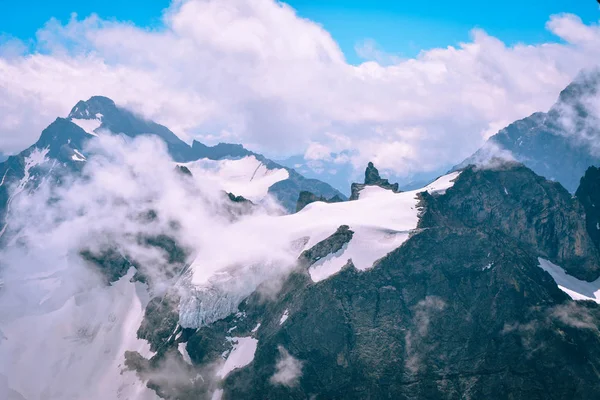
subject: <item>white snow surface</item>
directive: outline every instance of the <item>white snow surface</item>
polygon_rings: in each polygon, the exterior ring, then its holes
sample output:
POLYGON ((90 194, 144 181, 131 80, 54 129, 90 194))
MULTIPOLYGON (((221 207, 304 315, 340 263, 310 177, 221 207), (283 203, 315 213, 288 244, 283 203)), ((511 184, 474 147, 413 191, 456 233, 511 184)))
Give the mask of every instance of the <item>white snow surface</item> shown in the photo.
POLYGON ((188 352, 187 353, 186 347, 186 343, 184 342, 180 342, 178 345, 178 350, 182 356, 184 360, 187 364, 192 365, 192 362, 188 352))
POLYGON ((73 118, 70 120, 81 128, 87 133, 93 136, 97 136, 95 130, 99 128, 102 123, 101 119, 102 115, 101 114, 97 114, 95 119, 79 119, 73 118))
MULTIPOLYGON (((144 308, 148 300, 145 285, 129 282, 134 272, 132 268, 128 274, 109 287, 97 287, 84 294, 74 296, 48 310, 41 307, 38 313, 33 313, 10 320, 1 327, 6 340, 0 341, 0 358, 11 361, 0 365, 5 366, 19 366, 0 371, 0 375, 5 375, 12 389, 20 393, 28 400, 57 399, 78 399, 103 400, 108 399, 153 400, 159 398, 132 372, 124 372, 124 351, 137 351, 145 357, 151 356, 149 343, 137 338, 136 332, 142 321, 144 308), (43 341, 38 340, 40 331, 44 332, 43 341)), ((54 273, 47 276, 31 276, 27 284, 36 285, 38 291, 43 286, 54 300, 59 296, 60 282, 55 282, 54 273)))
MULTIPOLYGON (((441 177, 424 188, 406 192, 398 193, 375 186, 367 186, 360 193, 359 200, 336 203, 313 202, 297 213, 289 215, 276 215, 260 214, 239 220, 237 229, 241 232, 252 232, 259 237, 277 232, 277 241, 291 244, 303 238, 309 238, 305 245, 296 249, 295 258, 302 252, 330 236, 342 225, 348 225, 354 234, 350 242, 337 253, 318 261, 308 270, 314 282, 325 279, 338 272, 351 260, 357 269, 364 270, 372 267, 375 262, 404 243, 409 238, 409 233, 417 227, 418 219, 417 196, 418 192, 444 193, 453 183, 459 172, 455 172, 441 177)), ((216 258, 210 253, 211 249, 201 249, 190 268, 193 274, 191 283, 200 286, 211 282, 207 272, 210 268, 217 269, 218 263, 227 261, 228 265, 220 265, 218 268, 226 269, 234 265, 246 265, 269 263, 258 255, 243 251, 232 252, 225 257, 216 258), (211 260, 209 266, 205 260, 211 260)), ((242 242, 244 238, 239 238, 235 243, 242 242)))
POLYGON ((592 282, 582 281, 566 273, 562 268, 543 258, 538 258, 539 266, 551 275, 559 288, 570 296, 574 300, 590 300, 600 304, 600 278, 592 282))
POLYGON ((71 158, 75 161, 81 161, 79 162, 86 161, 86 157, 80 152, 76 149, 73 149, 74 153, 71 158))
POLYGON ((279 325, 281 325, 288 319, 289 315, 289 311, 290 310, 286 309, 283 314, 281 318, 280 317, 279 325))
POLYGON ((258 343, 257 339, 250 337, 233 337, 228 339, 235 344, 225 362, 217 372, 216 376, 222 379, 226 377, 229 373, 235 369, 244 367, 252 362, 258 343))
POLYGON ((180 164, 186 166, 196 178, 209 180, 220 189, 238 196, 240 195, 254 202, 259 202, 264 199, 267 195, 269 187, 278 182, 289 178, 289 174, 287 170, 283 169, 269 169, 260 161, 253 156, 249 156, 239 159, 232 159, 216 160, 202 159, 188 163, 180 164))

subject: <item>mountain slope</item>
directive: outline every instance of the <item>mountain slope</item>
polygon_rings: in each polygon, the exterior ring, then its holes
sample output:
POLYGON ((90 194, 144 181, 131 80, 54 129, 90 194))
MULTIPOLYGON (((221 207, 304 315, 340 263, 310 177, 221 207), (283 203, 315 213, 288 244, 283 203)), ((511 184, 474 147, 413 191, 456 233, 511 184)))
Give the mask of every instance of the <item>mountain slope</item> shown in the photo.
MULTIPOLYGON (((314 244, 300 256, 297 269, 286 279, 276 297, 265 297, 259 289, 242 302, 237 313, 199 329, 183 329, 180 336, 166 339, 159 345, 165 352, 152 360, 152 364, 160 364, 161 357, 189 357, 190 373, 215 374, 209 367, 222 357, 227 359, 217 373, 222 382, 201 381, 179 384, 166 378, 161 383, 150 364, 142 369, 130 364, 164 398, 209 398, 214 392, 226 399, 385 398, 422 399, 495 398, 528 399, 564 398, 593 399, 600 388, 600 338, 597 333, 600 311, 596 303, 573 302, 544 269, 549 258, 572 274, 591 281, 600 275, 597 250, 587 234, 583 206, 559 185, 545 180, 519 164, 509 164, 498 170, 466 169, 431 186, 440 188, 419 194, 420 210, 417 227, 401 246, 394 249, 368 269, 355 267, 355 256, 340 257, 358 236, 352 222, 314 244), (346 259, 339 272, 314 279, 320 260, 346 259)), ((335 209, 378 201, 379 196, 403 198, 417 193, 396 193, 373 186, 364 189, 357 201, 338 204, 312 203, 296 216, 318 206, 327 215, 336 214, 335 209)), ((391 217, 403 207, 400 203, 388 209, 391 217)))
POLYGON ((590 165, 600 164, 600 154, 598 144, 600 136, 600 124, 598 118, 600 114, 600 69, 581 73, 568 87, 561 92, 558 100, 547 113, 539 112, 511 124, 490 138, 482 148, 453 169, 460 169, 470 164, 477 164, 496 156, 511 156, 528 167, 541 176, 560 182, 569 192, 574 193, 579 184, 579 180, 590 165))

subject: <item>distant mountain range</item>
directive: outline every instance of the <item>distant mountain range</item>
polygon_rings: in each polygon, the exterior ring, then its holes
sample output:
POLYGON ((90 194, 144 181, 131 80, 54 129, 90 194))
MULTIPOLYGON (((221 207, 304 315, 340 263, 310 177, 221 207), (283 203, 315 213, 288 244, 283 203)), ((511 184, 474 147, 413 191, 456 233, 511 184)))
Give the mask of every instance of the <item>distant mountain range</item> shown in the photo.
POLYGON ((329 198, 336 196, 346 199, 344 195, 329 185, 316 179, 305 178, 292 168, 282 166, 237 144, 221 143, 214 146, 207 146, 194 140, 191 146, 182 141, 172 132, 164 126, 145 119, 124 108, 117 106, 111 99, 95 95, 88 100, 78 102, 66 118, 58 118, 43 131, 38 141, 27 149, 15 155, 7 157, 0 165, 0 226, 5 226, 7 212, 10 208, 10 188, 15 184, 18 188, 12 195, 34 188, 43 180, 60 173, 71 173, 80 169, 86 160, 85 144, 88 140, 102 132, 109 132, 133 138, 142 135, 149 135, 157 137, 164 141, 173 160, 180 163, 184 163, 202 159, 218 160, 229 159, 238 159, 254 155, 268 170, 283 169, 288 170, 288 177, 269 188, 269 192, 290 212, 294 212, 300 192, 305 191, 329 198))

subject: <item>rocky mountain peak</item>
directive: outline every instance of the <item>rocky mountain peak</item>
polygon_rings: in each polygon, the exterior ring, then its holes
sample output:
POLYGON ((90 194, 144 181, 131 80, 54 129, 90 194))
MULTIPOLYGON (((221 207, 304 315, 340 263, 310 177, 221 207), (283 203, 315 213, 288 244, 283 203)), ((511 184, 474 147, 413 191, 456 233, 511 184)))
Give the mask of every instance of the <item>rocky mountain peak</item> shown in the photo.
POLYGON ((102 96, 93 96, 86 101, 81 100, 74 106, 68 116, 68 119, 98 119, 98 114, 105 115, 113 114, 117 109, 115 102, 109 98, 102 96))
POLYGON ((575 80, 562 91, 557 101, 548 112, 537 112, 527 117, 512 123, 490 138, 483 147, 453 169, 459 169, 469 164, 478 164, 489 159, 490 154, 497 154, 519 161, 536 173, 549 179, 560 182, 569 192, 574 193, 578 186, 580 178, 590 165, 597 165, 600 161, 596 138, 600 136, 599 125, 598 104, 600 104, 600 69, 593 69, 580 73, 575 80))
POLYGON ((365 171, 365 178, 363 184, 355 183, 351 184, 351 193, 350 200, 354 200, 358 199, 359 193, 365 186, 378 186, 387 189, 391 190, 396 193, 399 192, 399 187, 398 183, 391 184, 387 179, 381 179, 378 169, 374 166, 373 162, 369 162, 365 171))
POLYGON ((560 103, 573 104, 579 102, 583 98, 595 96, 600 92, 600 68, 597 68, 589 70, 583 71, 564 89, 560 93, 558 102, 560 103))

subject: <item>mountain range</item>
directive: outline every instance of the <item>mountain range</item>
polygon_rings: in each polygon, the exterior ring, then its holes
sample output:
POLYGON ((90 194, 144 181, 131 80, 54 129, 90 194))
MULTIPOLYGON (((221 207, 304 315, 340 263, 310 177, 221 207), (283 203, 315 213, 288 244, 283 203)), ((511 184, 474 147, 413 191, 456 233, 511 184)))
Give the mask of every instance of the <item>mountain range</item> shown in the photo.
POLYGON ((17 155, 10 156, 0 164, 0 223, 2 227, 6 225, 11 198, 24 190, 29 190, 57 173, 71 173, 80 169, 89 154, 86 154, 86 143, 93 137, 106 132, 123 135, 130 138, 149 136, 158 138, 166 144, 169 154, 175 162, 186 163, 202 159, 214 160, 235 159, 254 157, 259 165, 263 165, 266 170, 286 170, 288 175, 268 188, 268 192, 274 196, 286 210, 294 212, 300 191, 306 191, 326 197, 338 196, 346 200, 344 195, 329 185, 315 179, 307 179, 291 168, 284 167, 256 153, 250 151, 238 144, 220 143, 214 146, 207 146, 194 140, 191 146, 182 141, 166 127, 138 116, 125 108, 119 107, 110 99, 100 96, 94 96, 88 100, 78 102, 66 118, 58 118, 45 129, 37 142, 17 155), (10 195, 11 184, 19 187, 10 195))
POLYGON ((33 304, 26 316, 15 315, 17 307, 0 308, 0 357, 13 361, 14 369, 0 370, 0 395, 14 399, 66 398, 193 399, 595 399, 600 389, 600 180, 596 147, 600 71, 582 74, 562 92, 553 108, 513 123, 490 138, 483 148, 447 173, 411 191, 383 177, 372 162, 366 166, 364 180, 349 187, 349 199, 333 187, 234 144, 205 145, 194 140, 190 147, 162 125, 143 119, 102 96, 77 103, 67 118, 59 118, 43 131, 37 143, 0 164, 0 208, 5 232, 10 232, 13 202, 43 190, 46 184, 66 187, 61 197, 52 194, 41 207, 68 204, 65 214, 49 219, 54 227, 44 240, 64 235, 70 238, 59 255, 44 247, 41 257, 27 257, 36 246, 34 231, 11 231, 3 244, 10 273, 0 288, 0 303, 13 295, 17 306, 33 304), (86 174, 86 167, 97 155, 89 140, 117 134, 132 140, 148 135, 163 144, 172 160, 168 176, 157 170, 139 186, 135 181, 144 171, 127 175, 134 192, 97 193, 94 174, 86 174), (86 208, 83 187, 101 200, 86 208), (81 271, 92 271, 102 279, 85 287, 89 275, 81 271), (47 264, 52 268, 42 273, 29 265, 47 264), (150 182, 159 189, 136 195, 150 182), (269 194, 284 208, 273 210, 269 194), (204 193, 211 188, 223 196, 204 193))

